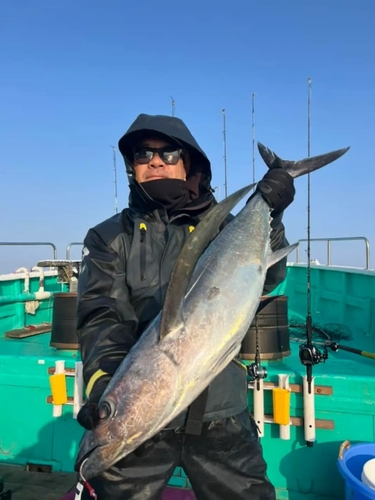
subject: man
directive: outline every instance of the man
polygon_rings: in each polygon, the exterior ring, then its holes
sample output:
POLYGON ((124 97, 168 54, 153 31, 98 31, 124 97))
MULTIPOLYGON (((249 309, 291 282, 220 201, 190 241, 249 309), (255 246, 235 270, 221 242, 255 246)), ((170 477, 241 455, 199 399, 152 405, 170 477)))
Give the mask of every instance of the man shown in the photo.
MULTIPOLYGON (((212 194, 210 162, 186 126, 180 119, 166 116, 152 116, 141 114, 119 141, 119 149, 124 158, 130 186, 129 208, 89 230, 85 239, 81 274, 79 279, 77 321, 88 401, 79 412, 78 421, 86 429, 93 429, 100 419, 97 404, 110 378, 147 326, 161 310, 172 268, 189 234, 216 202, 212 194)), ((165 429, 103 474, 90 482, 100 500, 160 500, 164 488, 176 466, 182 466, 199 500, 275 499, 274 489, 266 477, 266 469, 255 423, 248 410, 246 369, 234 360, 212 383, 207 391, 165 429)), ((293 179, 280 168, 268 172, 257 187, 273 210, 271 245, 274 250, 287 245, 281 220, 283 211, 294 199, 293 179)), ((286 258, 268 270, 264 292, 268 293, 285 278, 286 258)), ((82 498, 89 498, 86 491, 82 498)))

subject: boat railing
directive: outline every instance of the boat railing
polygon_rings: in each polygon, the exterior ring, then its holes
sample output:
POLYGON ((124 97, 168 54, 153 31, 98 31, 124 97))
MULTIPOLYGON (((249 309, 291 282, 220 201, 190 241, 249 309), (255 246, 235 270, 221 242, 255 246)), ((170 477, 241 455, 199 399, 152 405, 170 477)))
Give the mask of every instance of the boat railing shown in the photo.
MULTIPOLYGON (((331 257, 331 242, 346 241, 364 241, 365 245, 365 265, 364 269, 370 269, 370 243, 367 238, 362 236, 356 237, 343 237, 321 238, 313 238, 309 240, 312 242, 327 242, 327 266, 332 266, 331 257)), ((72 246, 83 246, 83 243, 79 242, 72 242, 67 246, 66 251, 66 259, 70 261, 70 251, 72 246)), ((301 263, 300 258, 300 248, 299 244, 308 241, 307 239, 298 239, 298 245, 296 249, 296 263, 301 263)))
MULTIPOLYGON (((365 245, 365 265, 364 269, 370 269, 370 244, 368 238, 361 236, 356 237, 343 237, 321 238, 311 238, 310 242, 327 242, 327 261, 326 266, 332 266, 331 259, 331 242, 356 241, 363 241, 365 245)), ((296 249, 296 263, 300 263, 300 249, 299 244, 296 249)), ((298 239, 298 244, 304 242, 308 242, 308 239, 298 239)))
POLYGON ((71 247, 74 246, 83 246, 83 243, 81 242, 72 242, 68 244, 66 248, 66 260, 70 260, 70 255, 71 247))
POLYGON ((0 242, 0 246, 48 246, 52 247, 53 251, 53 259, 56 260, 57 258, 57 249, 54 243, 50 242, 0 242))
MULTIPOLYGON (((311 238, 310 242, 327 242, 327 261, 326 266, 332 266, 331 257, 331 243, 334 242, 359 241, 363 241, 365 246, 365 265, 364 269, 370 269, 370 241, 365 237, 360 236, 356 237, 343 237, 321 238, 311 238)), ((50 246, 53 251, 53 259, 57 261, 57 249, 54 243, 50 242, 0 242, 0 246, 50 246)), ((66 260, 70 260, 71 248, 74 246, 83 246, 83 242, 70 242, 66 248, 66 260)), ((300 243, 306 243, 308 239, 298 239, 298 245, 296 249, 296 263, 303 263, 300 259, 300 243)))

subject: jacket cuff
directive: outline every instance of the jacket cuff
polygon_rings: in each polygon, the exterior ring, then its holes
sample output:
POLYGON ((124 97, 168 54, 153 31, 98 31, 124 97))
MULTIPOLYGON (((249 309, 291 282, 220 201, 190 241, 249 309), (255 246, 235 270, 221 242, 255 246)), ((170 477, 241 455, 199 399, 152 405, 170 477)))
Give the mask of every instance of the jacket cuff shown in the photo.
POLYGON ((94 386, 94 385, 97 381, 97 380, 103 376, 105 376, 109 375, 109 374, 100 369, 99 369, 92 375, 87 384, 86 389, 86 393, 87 397, 90 397, 90 395, 94 386))

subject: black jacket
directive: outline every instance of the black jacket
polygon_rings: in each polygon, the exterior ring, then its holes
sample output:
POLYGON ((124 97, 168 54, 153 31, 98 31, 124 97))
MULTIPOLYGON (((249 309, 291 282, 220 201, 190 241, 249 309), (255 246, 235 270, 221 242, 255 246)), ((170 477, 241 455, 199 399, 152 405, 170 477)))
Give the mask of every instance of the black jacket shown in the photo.
MULTIPOLYGON (((112 376, 124 357, 161 309, 172 269, 182 247, 192 228, 196 226, 216 201, 210 191, 211 169, 209 161, 181 120, 170 117, 151 117, 142 114, 119 142, 119 148, 124 157, 130 181, 129 208, 90 229, 85 237, 82 263, 78 286, 77 327, 82 356, 84 381, 91 388, 92 382, 105 373, 112 376), (141 129, 154 130, 179 140, 189 151, 191 158, 191 172, 187 181, 191 187, 191 202, 170 218, 162 206, 150 199, 138 183, 133 179, 130 161, 130 150, 134 135, 138 136, 141 129)), ((211 420, 228 417, 239 413, 247 407, 247 376, 244 368, 234 361, 210 384, 204 420, 211 420)), ((264 293, 268 293, 284 279, 286 258, 268 270, 264 293)), ((280 216, 272 222, 271 246, 274 251, 288 244, 285 238, 284 228, 280 216)), ((183 425, 185 416, 184 412, 171 426, 183 425)))

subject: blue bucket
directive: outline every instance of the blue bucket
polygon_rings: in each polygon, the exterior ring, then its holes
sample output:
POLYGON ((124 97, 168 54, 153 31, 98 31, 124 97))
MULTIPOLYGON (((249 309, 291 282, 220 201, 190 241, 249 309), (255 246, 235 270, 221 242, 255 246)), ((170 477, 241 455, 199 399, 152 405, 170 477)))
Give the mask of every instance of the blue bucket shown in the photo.
POLYGON ((346 441, 341 445, 337 464, 339 471, 345 481, 345 500, 375 500, 375 491, 362 483, 361 478, 363 467, 367 461, 375 458, 375 443, 366 443, 356 444, 351 446, 349 441, 346 441))

